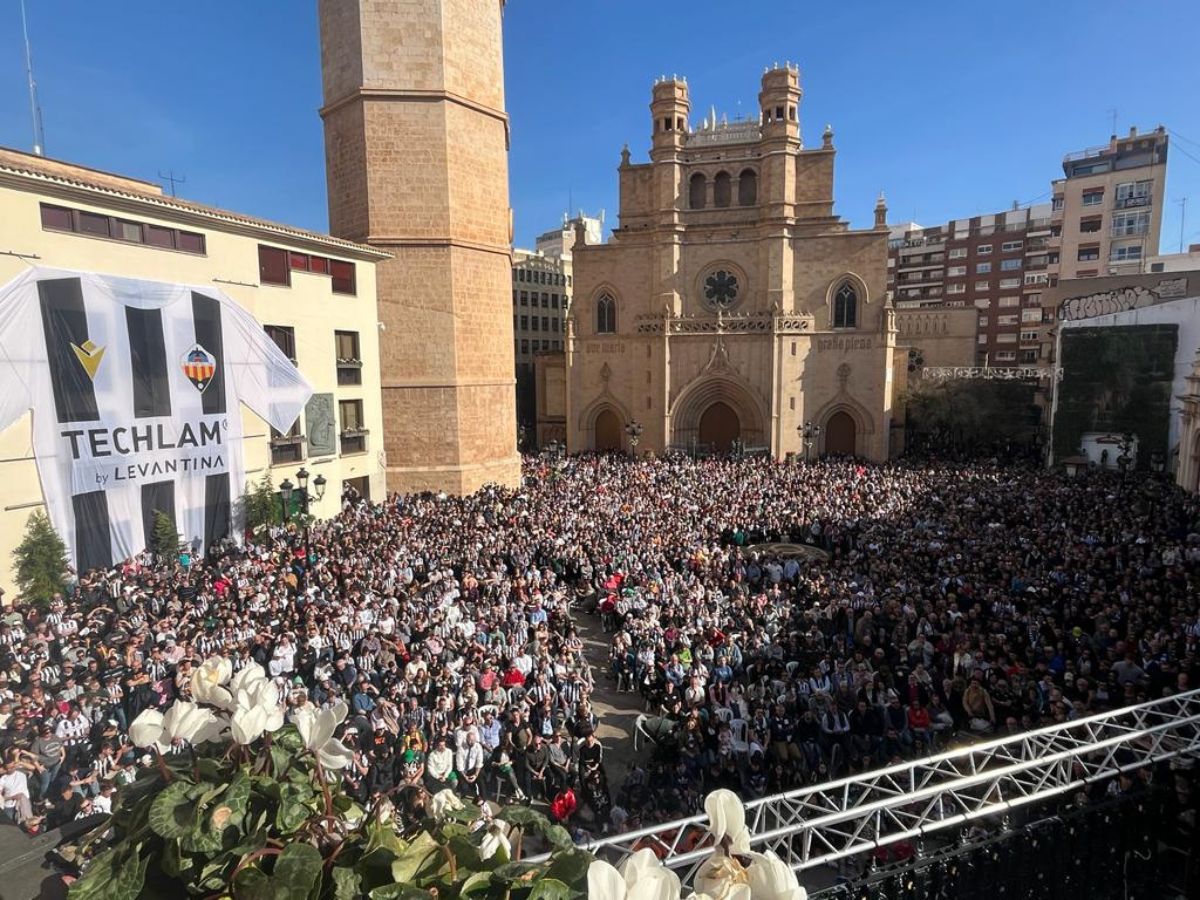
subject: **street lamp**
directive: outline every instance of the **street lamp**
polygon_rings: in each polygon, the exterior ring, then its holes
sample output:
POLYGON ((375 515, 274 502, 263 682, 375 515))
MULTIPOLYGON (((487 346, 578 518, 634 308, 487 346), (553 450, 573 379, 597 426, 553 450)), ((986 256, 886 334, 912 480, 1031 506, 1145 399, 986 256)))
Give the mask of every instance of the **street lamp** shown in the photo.
MULTIPOLYGON (((297 486, 300 496, 304 518, 304 552, 305 556, 304 573, 305 588, 307 586, 308 572, 311 561, 311 523, 309 482, 310 474, 303 466, 296 474, 297 486)), ((319 473, 311 483, 318 502, 323 498, 328 480, 319 473)), ((280 492, 284 495, 285 511, 294 490, 291 482, 285 479, 280 492)))
POLYGON ((637 447, 644 429, 642 425, 636 421, 632 421, 626 425, 624 430, 628 437, 631 447, 632 454, 636 459, 637 453, 637 447))
POLYGON ((285 478, 279 487, 281 498, 283 520, 286 524, 289 518, 289 511, 291 498, 294 490, 294 486, 290 480, 285 478))
POLYGON ((820 425, 810 422, 806 422, 797 426, 797 431, 801 439, 804 449, 804 459, 806 463, 810 461, 810 450, 814 443, 819 439, 822 429, 820 425))

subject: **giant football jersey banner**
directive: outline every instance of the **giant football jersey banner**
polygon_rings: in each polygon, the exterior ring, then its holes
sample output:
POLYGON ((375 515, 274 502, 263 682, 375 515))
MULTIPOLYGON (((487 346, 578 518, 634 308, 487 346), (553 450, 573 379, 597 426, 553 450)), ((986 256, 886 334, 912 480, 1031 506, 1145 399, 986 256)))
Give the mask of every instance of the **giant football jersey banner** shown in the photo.
POLYGON ((244 488, 242 403, 283 433, 290 430, 313 390, 252 316, 219 290, 36 267, 0 288, 0 431, 32 408, 35 455, 46 505, 78 571, 109 566, 146 548, 157 510, 172 518, 183 540, 201 553, 214 542, 234 532, 235 501, 244 488))

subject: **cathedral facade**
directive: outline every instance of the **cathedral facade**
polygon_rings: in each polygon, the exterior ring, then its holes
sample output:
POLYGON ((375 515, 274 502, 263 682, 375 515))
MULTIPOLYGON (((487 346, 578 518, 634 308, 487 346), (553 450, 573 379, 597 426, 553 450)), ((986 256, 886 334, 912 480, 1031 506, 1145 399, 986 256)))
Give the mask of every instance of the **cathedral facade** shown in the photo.
POLYGON ((854 231, 833 212, 834 134, 826 127, 820 146, 807 150, 801 142, 799 72, 789 65, 764 72, 757 118, 718 123, 714 114, 693 129, 687 82, 672 77, 654 84, 652 99, 653 137, 649 163, 633 163, 626 148, 620 166, 620 219, 609 243, 588 247, 580 234, 574 249, 575 286, 566 347, 567 387, 566 427, 568 451, 617 450, 706 452, 765 449, 773 455, 838 453, 880 461, 889 457, 894 389, 907 361, 895 352, 895 317, 886 297, 888 231, 882 199, 876 207, 874 228, 854 231))

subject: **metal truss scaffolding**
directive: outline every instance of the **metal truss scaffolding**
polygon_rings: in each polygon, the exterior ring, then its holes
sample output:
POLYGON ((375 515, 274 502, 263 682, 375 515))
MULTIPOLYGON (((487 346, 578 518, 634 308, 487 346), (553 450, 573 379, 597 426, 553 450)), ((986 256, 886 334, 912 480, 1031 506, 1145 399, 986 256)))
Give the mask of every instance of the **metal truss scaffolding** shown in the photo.
MULTIPOLYGON (((771 849, 800 872, 883 846, 1006 813, 1151 764, 1200 751, 1200 689, 1143 704, 983 742, 872 772, 752 801, 745 805, 752 849, 760 852, 771 849)), ((712 844, 702 815, 595 841, 587 849, 616 864, 640 848, 652 847, 688 884, 712 844)))

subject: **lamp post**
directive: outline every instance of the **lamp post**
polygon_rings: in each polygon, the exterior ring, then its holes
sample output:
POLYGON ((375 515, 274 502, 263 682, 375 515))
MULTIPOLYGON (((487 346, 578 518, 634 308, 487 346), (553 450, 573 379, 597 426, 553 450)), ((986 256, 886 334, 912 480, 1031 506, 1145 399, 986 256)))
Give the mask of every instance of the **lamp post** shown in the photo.
POLYGON ((281 506, 283 522, 286 523, 289 519, 289 510, 291 498, 293 494, 294 487, 291 481, 285 478, 279 488, 281 499, 281 506))
POLYGON ((636 421, 632 421, 626 425, 624 430, 628 437, 630 443, 632 457, 637 458, 637 448, 642 433, 644 429, 642 425, 636 421))
POLYGON ((517 448, 519 453, 522 453, 525 443, 527 435, 527 429, 525 425, 522 424, 517 427, 517 448))
POLYGON ((810 422, 806 422, 797 426, 797 431, 801 439, 804 450, 804 459, 807 464, 810 460, 810 451, 813 444, 819 439, 822 429, 820 425, 810 422))
MULTIPOLYGON (((286 523, 292 494, 298 489, 304 518, 304 552, 305 558, 304 573, 305 587, 307 587, 308 573, 311 557, 311 523, 309 482, 310 474, 303 466, 296 474, 297 484, 295 488, 287 478, 279 487, 283 497, 286 523)), ((318 502, 324 497, 327 481, 323 474, 318 474, 312 481, 313 491, 318 502)))

